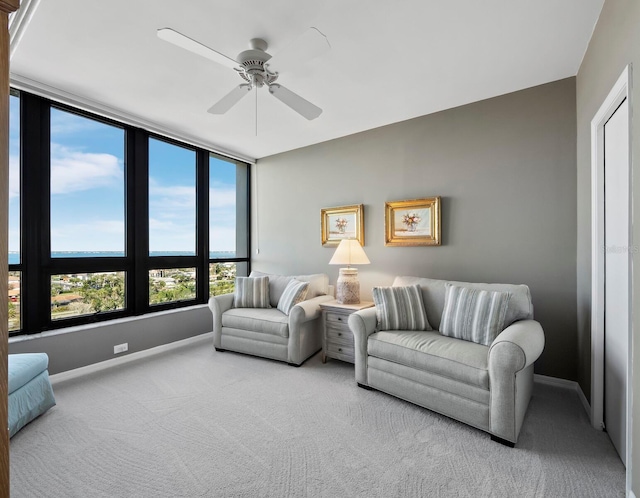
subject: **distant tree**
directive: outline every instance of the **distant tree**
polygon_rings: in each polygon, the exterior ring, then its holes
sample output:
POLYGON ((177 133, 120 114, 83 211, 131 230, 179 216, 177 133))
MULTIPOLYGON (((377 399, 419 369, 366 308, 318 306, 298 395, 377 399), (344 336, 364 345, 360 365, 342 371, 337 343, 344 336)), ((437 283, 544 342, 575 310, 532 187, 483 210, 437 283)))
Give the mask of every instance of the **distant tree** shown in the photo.
POLYGON ((123 308, 125 296, 124 281, 124 277, 116 274, 95 274, 83 282, 82 286, 77 290, 86 304, 90 305, 92 310, 96 312, 109 311, 123 308))
POLYGON ((64 291, 64 286, 60 284, 55 283, 51 283, 51 297, 54 297, 59 295, 63 293, 64 291))
POLYGON ((9 319, 15 319, 19 316, 18 315, 16 304, 9 300, 8 303, 8 315, 9 319))
POLYGON ((215 296, 234 292, 235 284, 235 280, 219 280, 210 283, 210 296, 215 296))
POLYGON ((168 302, 181 301, 195 298, 195 283, 188 285, 178 285, 172 288, 164 288, 150 294, 150 304, 156 304, 168 302))
POLYGON ((72 312, 77 315, 81 315, 90 314, 94 312, 94 310, 90 304, 83 302, 73 302, 68 305, 68 311, 72 312))

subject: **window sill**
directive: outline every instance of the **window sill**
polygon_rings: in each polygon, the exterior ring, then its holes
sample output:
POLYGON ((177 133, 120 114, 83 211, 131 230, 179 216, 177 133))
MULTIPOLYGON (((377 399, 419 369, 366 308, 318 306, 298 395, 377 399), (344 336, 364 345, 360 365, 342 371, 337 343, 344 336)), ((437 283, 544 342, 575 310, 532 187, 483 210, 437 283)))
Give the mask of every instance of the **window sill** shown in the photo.
POLYGON ((13 336, 9 338, 8 343, 11 344, 20 343, 36 339, 46 338, 61 335, 86 331, 103 327, 108 327, 113 325, 124 324, 161 316, 178 313, 182 313, 209 307, 206 303, 196 305, 148 313, 143 315, 120 318, 93 323, 55 329, 33 334, 25 334, 13 336))

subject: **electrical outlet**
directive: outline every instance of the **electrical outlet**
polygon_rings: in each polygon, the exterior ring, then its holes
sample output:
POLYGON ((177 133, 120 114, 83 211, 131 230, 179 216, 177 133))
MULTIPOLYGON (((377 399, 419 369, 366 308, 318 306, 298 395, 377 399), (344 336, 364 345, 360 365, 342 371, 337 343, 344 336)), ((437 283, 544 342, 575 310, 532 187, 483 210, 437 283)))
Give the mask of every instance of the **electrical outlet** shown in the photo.
POLYGON ((114 354, 117 354, 122 353, 128 351, 128 343, 122 343, 124 344, 115 345, 114 348, 114 354))

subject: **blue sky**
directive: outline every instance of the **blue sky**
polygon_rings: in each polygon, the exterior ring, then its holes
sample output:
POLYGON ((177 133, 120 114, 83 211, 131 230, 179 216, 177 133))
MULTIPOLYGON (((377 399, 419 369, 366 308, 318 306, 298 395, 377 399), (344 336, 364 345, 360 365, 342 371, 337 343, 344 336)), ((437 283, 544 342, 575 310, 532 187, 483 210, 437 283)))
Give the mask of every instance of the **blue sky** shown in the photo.
MULTIPOLYGON (((52 251, 124 251, 124 232, 124 130, 119 128, 56 109, 51 109, 51 219, 52 251)), ((195 152, 151 138, 150 143, 149 185, 150 251, 182 251, 188 254, 195 250, 195 152)), ((212 157, 210 161, 210 200, 211 233, 210 242, 212 251, 235 251, 235 164, 212 157)), ((10 170, 9 251, 19 251, 19 123, 18 98, 12 96, 10 104, 10 170)))

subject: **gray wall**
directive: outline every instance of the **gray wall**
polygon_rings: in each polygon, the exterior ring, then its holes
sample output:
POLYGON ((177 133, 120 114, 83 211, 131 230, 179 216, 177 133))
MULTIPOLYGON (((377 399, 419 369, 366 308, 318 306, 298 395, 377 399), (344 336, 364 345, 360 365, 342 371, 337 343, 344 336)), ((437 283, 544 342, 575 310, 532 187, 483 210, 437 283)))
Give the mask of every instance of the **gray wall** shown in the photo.
POLYGON ((532 290, 536 318, 544 325, 546 348, 536 367, 537 373, 577 380, 576 308, 576 279, 575 78, 571 78, 259 160, 254 172, 253 269, 288 274, 326 272, 334 284, 339 268, 327 266, 334 250, 321 247, 320 208, 363 203, 365 207, 365 250, 373 264, 359 267, 362 298, 370 298, 373 285, 390 285, 395 275, 410 275, 478 282, 526 283, 532 290), (442 247, 384 247, 384 202, 433 196, 442 195, 442 247))
MULTIPOLYGON (((635 74, 630 106, 637 108, 640 97, 640 86, 637 75, 640 68, 640 2, 627 0, 606 0, 578 74, 576 82, 577 100, 577 194, 578 229, 577 258, 577 286, 579 326, 578 344, 579 348, 579 380, 584 393, 589 397, 591 386, 590 324, 591 302, 590 297, 591 275, 591 178, 590 174, 591 160, 590 122, 596 113, 626 65, 630 63, 634 65, 635 74)), ((637 120, 632 118, 632 174, 635 179, 633 186, 633 220, 640 220, 640 189, 638 157, 640 157, 640 135, 637 120)), ((633 417, 635 421, 632 440, 636 443, 640 441, 640 364, 635 360, 633 368, 633 417)), ((634 444, 632 459, 632 488, 636 496, 640 496, 640 444, 634 444)), ((636 270, 633 275, 633 305, 634 329, 640 314, 640 273, 636 270)), ((634 223, 632 236, 636 246, 640 240, 640 224, 634 223)), ((634 358, 640 358, 640 341, 634 340, 634 358)))
POLYGON ((161 312, 139 317, 120 319, 92 325, 75 327, 57 331, 52 331, 41 334, 11 338, 9 346, 9 353, 46 352, 49 356, 49 373, 54 374, 144 350, 209 332, 213 329, 212 315, 207 305, 201 305, 182 309, 161 312), (128 342, 129 349, 127 353, 114 355, 112 346, 128 342))

